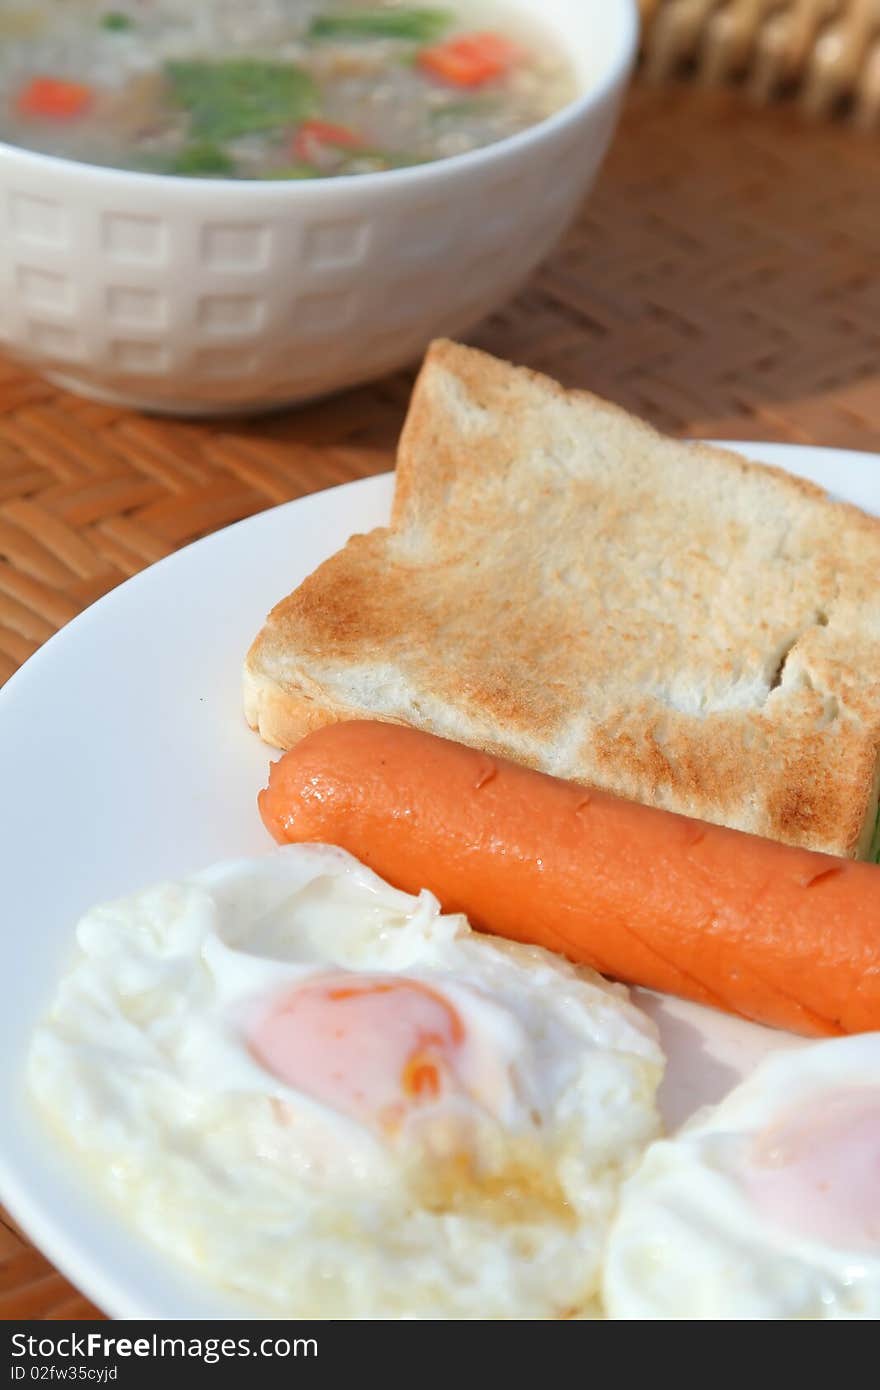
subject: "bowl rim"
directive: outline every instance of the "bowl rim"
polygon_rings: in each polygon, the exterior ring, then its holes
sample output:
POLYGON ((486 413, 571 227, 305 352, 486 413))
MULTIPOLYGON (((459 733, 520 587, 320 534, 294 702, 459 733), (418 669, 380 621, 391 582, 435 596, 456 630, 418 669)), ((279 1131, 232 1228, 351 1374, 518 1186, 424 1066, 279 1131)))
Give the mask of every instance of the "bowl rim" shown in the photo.
MULTIPOLYGON (((252 196, 255 189, 278 200, 307 191, 316 196, 330 196, 364 186, 380 192, 390 186, 398 188, 406 181, 417 184, 439 175, 478 170, 498 156, 511 155, 566 129, 602 105, 627 81, 635 60, 640 30, 638 0, 613 0, 607 11, 614 15, 610 53, 599 74, 583 91, 548 117, 516 133, 473 150, 398 169, 302 180, 237 179, 185 176, 131 170, 96 164, 32 150, 0 139, 0 174, 3 164, 31 165, 51 177, 54 171, 82 171, 84 177, 106 184, 126 181, 145 191, 172 188, 185 192, 213 190, 239 197, 252 196)), ((608 5, 608 0, 590 0, 596 9, 608 5)))

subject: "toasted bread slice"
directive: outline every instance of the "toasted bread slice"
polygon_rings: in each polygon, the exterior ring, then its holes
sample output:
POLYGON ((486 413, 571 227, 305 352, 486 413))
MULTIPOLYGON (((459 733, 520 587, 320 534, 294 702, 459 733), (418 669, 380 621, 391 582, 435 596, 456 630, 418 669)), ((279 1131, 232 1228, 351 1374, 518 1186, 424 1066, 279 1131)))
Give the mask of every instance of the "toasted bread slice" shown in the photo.
POLYGON ((465 347, 438 341, 425 359, 401 439, 392 526, 354 538, 275 608, 248 654, 245 670, 246 717, 267 741, 284 748, 325 721, 365 716, 410 723, 556 774, 717 823, 845 856, 869 854, 880 788, 880 521, 800 480, 722 450, 668 439, 611 404, 465 347))

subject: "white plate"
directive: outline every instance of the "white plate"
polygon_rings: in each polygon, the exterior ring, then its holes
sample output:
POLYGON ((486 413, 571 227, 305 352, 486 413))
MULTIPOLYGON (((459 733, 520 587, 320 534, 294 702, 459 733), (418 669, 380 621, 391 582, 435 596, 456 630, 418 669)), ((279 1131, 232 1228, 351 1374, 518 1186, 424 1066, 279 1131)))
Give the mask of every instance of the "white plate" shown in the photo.
MULTIPOLYGON (((387 521, 393 482, 388 474, 327 491, 256 516, 186 548, 132 579, 74 620, 31 659, 0 693, 0 785, 3 801, 0 1050, 4 1065, 0 1079, 0 1196, 38 1245, 95 1302, 115 1317, 181 1318, 248 1314, 207 1287, 201 1291, 106 1212, 33 1119, 20 1087, 27 1038, 71 947, 73 924, 87 906, 223 859, 261 853, 270 847, 255 808, 255 794, 264 783, 270 752, 246 726, 240 711, 240 660, 269 608, 351 535, 387 521)), ((649 998, 643 1001, 659 1021, 671 1063, 662 1101, 671 1123, 721 1095, 767 1051, 797 1041, 696 1006, 649 998)), ((737 446, 754 458, 779 465, 880 514, 880 459, 863 454, 787 446, 737 446)))

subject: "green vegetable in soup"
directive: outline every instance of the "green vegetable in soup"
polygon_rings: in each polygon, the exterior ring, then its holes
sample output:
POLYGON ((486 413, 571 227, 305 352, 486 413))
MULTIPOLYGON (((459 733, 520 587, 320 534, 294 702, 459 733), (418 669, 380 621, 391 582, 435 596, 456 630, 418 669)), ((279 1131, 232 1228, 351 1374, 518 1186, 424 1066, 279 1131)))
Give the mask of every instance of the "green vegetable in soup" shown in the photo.
POLYGON ((12 40, 29 39, 42 34, 46 27, 46 14, 35 14, 30 6, 22 5, 22 7, 11 10, 5 7, 0 15, 0 38, 12 40))
POLYGON ((877 821, 875 827, 872 849, 869 853, 869 859, 880 865, 880 807, 878 807, 877 821))
POLYGON ((174 156, 167 165, 164 171, 181 176, 210 176, 221 177, 234 175, 235 167, 233 159, 219 146, 209 141, 201 141, 187 145, 174 156))
POLYGON ((427 43, 439 38, 456 18, 451 11, 440 9, 415 9, 385 10, 352 10, 316 17, 312 22, 308 34, 309 38, 385 38, 410 40, 417 43, 427 43))
POLYGON ((129 30, 134 27, 134 21, 124 13, 111 11, 101 16, 100 23, 101 27, 109 31, 115 31, 119 32, 129 30))
POLYGON ((268 171, 260 176, 264 179, 276 181, 313 179, 321 176, 318 170, 313 166, 303 163, 299 163, 268 171))
POLYGON ((316 97, 314 84, 310 75, 297 66, 253 59, 235 59, 226 61, 171 61, 165 68, 175 101, 191 114, 192 134, 203 141, 220 142, 248 134, 299 123, 313 109, 316 97))

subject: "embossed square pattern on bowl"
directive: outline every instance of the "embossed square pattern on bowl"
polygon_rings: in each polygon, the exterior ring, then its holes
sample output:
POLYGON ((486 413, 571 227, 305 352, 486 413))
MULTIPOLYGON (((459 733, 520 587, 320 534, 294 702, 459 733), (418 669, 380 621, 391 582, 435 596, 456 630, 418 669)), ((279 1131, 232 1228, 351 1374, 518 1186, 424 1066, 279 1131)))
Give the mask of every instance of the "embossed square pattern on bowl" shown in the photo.
POLYGON ((610 140, 635 48, 636 0, 509 0, 539 18, 561 41, 575 66, 582 95, 549 120, 481 150, 426 165, 384 173, 291 183, 188 179, 117 171, 49 157, 0 143, 0 344, 67 386, 95 397, 160 411, 209 414, 273 408, 374 378, 417 357, 433 336, 461 334, 516 291, 559 238, 591 184, 610 140))

